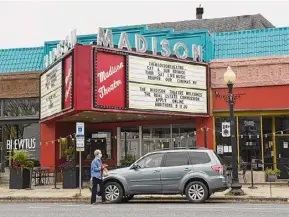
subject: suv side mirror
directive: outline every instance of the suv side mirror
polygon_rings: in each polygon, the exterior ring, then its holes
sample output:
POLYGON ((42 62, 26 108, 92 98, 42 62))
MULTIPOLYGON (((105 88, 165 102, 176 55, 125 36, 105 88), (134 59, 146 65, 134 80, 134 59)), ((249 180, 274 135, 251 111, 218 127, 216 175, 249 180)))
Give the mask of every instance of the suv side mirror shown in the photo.
POLYGON ((131 167, 131 169, 137 170, 138 168, 139 170, 139 165, 135 164, 134 163, 131 167))

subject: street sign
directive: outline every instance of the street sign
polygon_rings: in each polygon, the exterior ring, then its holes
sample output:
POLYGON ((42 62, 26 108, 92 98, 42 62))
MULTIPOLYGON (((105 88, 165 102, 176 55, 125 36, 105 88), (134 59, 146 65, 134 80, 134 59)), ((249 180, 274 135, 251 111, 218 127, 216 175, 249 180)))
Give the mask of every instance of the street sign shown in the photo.
POLYGON ((77 122, 76 125, 76 136, 84 136, 84 123, 81 122, 77 122))
POLYGON ((82 184, 82 167, 81 152, 83 152, 85 148, 85 138, 84 127, 84 123, 82 122, 77 122, 76 125, 76 151, 80 152, 79 153, 79 186, 80 194, 81 196, 81 191, 82 187, 81 182, 82 184))
POLYGON ((231 135, 230 122, 222 122, 222 137, 230 137, 231 135))
POLYGON ((85 136, 77 136, 76 139, 76 151, 81 151, 79 152, 84 151, 85 144, 84 137, 85 136))

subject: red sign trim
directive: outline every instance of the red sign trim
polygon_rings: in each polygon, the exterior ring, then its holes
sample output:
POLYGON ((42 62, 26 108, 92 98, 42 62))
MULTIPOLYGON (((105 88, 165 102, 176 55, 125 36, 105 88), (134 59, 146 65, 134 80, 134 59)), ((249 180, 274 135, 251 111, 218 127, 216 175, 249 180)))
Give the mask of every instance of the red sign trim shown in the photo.
MULTIPOLYGON (((97 52, 103 52, 120 55, 124 56, 125 60, 125 68, 126 66, 125 73, 125 79, 126 85, 125 83, 125 88, 127 88, 127 79, 128 81, 127 72, 127 53, 118 51, 112 51, 104 49, 94 47, 93 50, 93 71, 92 69, 93 77, 93 107, 95 108, 110 109, 125 110, 127 109, 127 105, 125 105, 125 107, 107 106, 98 105, 96 94, 98 89, 96 79, 97 61, 97 52)), ((127 95, 125 90, 126 97, 125 95, 126 99, 125 104, 127 104, 127 95)))
POLYGON ((74 108, 74 48, 70 55, 68 55, 64 58, 62 60, 62 75, 63 73, 62 80, 62 112, 65 112, 70 110, 74 108), (65 67, 64 69, 65 61, 67 58, 71 57, 71 74, 72 72, 71 79, 71 106, 67 108, 64 109, 65 97, 65 67))

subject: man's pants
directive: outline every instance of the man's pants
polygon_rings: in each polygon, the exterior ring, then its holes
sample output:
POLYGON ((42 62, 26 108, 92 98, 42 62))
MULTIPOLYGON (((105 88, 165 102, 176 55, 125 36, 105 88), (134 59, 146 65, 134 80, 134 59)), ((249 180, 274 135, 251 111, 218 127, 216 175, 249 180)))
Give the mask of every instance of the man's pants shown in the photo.
POLYGON ((92 204, 96 202, 96 196, 97 194, 102 197, 102 202, 106 201, 105 200, 104 185, 104 184, 102 179, 99 179, 95 177, 93 177, 92 181, 93 185, 92 187, 91 204, 92 204), (99 193, 97 192, 97 188, 99 184, 99 193))

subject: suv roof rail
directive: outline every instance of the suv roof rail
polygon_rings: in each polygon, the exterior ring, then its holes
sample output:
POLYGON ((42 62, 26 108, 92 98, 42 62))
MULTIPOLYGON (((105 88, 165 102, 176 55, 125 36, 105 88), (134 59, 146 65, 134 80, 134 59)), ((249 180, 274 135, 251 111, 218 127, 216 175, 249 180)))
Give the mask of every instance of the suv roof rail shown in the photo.
POLYGON ((187 149, 187 150, 191 149, 192 150, 193 149, 198 150, 196 149, 209 150, 207 148, 203 147, 172 147, 174 148, 169 148, 157 149, 153 151, 161 151, 176 150, 180 150, 187 149))

